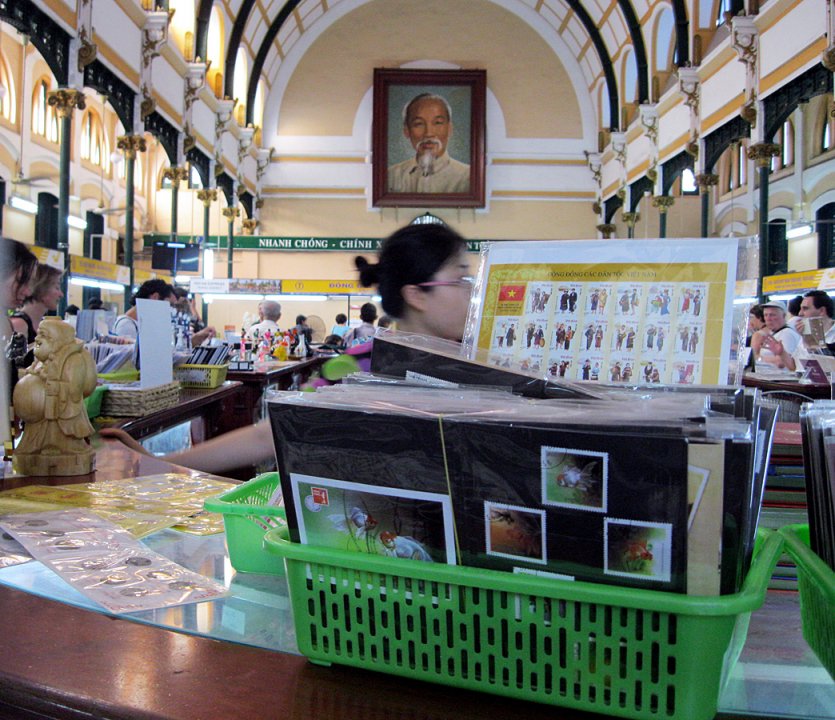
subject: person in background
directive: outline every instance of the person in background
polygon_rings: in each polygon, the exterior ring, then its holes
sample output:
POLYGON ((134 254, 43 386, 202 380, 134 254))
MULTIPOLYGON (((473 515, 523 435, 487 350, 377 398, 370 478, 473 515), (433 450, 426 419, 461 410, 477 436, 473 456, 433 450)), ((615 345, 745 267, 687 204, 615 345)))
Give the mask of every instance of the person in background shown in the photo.
POLYGON ((393 319, 389 316, 384 314, 378 319, 377 323, 377 327, 385 329, 391 328, 393 323, 393 319))
MULTIPOLYGON (((172 307, 176 307, 177 297, 173 287, 161 279, 151 279, 143 283, 131 300, 132 307, 123 315, 119 316, 116 320, 113 327, 113 334, 134 339, 138 338, 138 326, 136 300, 140 299, 161 300, 168 301, 172 307)), ((215 336, 215 328, 207 327, 191 336, 192 346, 199 346, 204 341, 215 336)))
POLYGON ((294 328, 294 331, 297 341, 293 348, 297 347, 301 342, 302 336, 304 339, 306 350, 306 355, 312 355, 313 352, 311 346, 313 329, 308 325, 306 316, 300 314, 296 318, 296 324, 294 328))
MULTIPOLYGON (((806 293, 802 298, 798 317, 791 321, 798 333, 802 332, 805 318, 822 318, 824 333, 823 341, 827 349, 831 352, 835 351, 835 305, 832 298, 824 290, 813 290, 806 293)), ((788 352, 786 343, 774 343, 772 349, 786 368, 793 371, 798 368, 798 360, 803 360, 815 357, 804 342, 800 342, 792 352, 788 352)))
POLYGON ((80 309, 77 305, 71 304, 66 307, 65 312, 65 317, 72 317, 77 316, 80 309))
POLYGON ((361 324, 345 333, 343 340, 346 347, 366 342, 373 337, 376 331, 374 323, 377 318, 377 307, 372 303, 364 303, 360 309, 360 314, 361 324))
POLYGON ((347 323, 348 319, 344 313, 338 313, 335 318, 335 325, 332 327, 330 335, 335 335, 342 339, 349 330, 347 323))
POLYGON ((785 354, 791 355, 801 342, 801 337, 798 332, 786 324, 786 307, 779 301, 770 301, 762 304, 764 319, 766 327, 756 332, 752 338, 751 347, 755 365, 762 363, 781 368, 786 367, 784 360, 785 354))
MULTIPOLYGON (((383 241, 377 263, 371 265, 365 257, 356 257, 355 262, 363 286, 377 285, 384 311, 395 319, 400 330, 460 341, 464 332, 472 285, 465 240, 451 228, 439 225, 411 225, 397 231, 383 241)), ((218 473, 264 462, 275 457, 269 420, 264 420, 254 425, 240 428, 197 445, 185 451, 163 456, 166 461, 199 470, 218 473)), ((123 430, 111 428, 99 431, 103 437, 115 437, 137 451, 148 454, 146 450, 123 430)))
MULTIPOLYGON (((30 281, 38 265, 37 258, 24 243, 0 237, 0 442, 9 441, 11 424, 7 411, 11 404, 11 391, 17 379, 17 368, 9 361, 9 352, 13 337, 22 337, 15 334, 7 315, 8 311, 23 304, 24 299, 30 295, 30 281)), ((21 356, 25 354, 25 347, 21 347, 21 356)), ((25 346, 25 338, 21 338, 21 344, 25 346)))
POLYGON ((751 340, 754 334, 765 327, 765 324, 762 305, 756 304, 749 309, 748 324, 748 336, 746 340, 746 347, 751 347, 751 340))
POLYGON ((141 285, 136 293, 131 299, 131 308, 123 315, 118 316, 113 327, 113 334, 121 336, 136 339, 138 335, 138 326, 136 300, 140 299, 161 300, 168 301, 172 306, 177 302, 173 287, 161 279, 152 279, 146 281, 141 285))
MULTIPOLYGON (((42 319, 49 313, 54 314, 57 310, 58 305, 64 296, 61 285, 62 271, 49 265, 39 264, 36 269, 30 282, 30 293, 25 299, 19 310, 12 314, 10 321, 14 331, 26 337, 28 345, 33 345, 42 319)), ((26 367, 32 364, 34 360, 34 355, 30 350, 21 366, 26 367)))
POLYGON ((188 316, 192 337, 197 333, 201 332, 207 327, 196 307, 194 297, 185 288, 179 287, 174 287, 174 292, 177 298, 177 306, 178 311, 188 316))
POLYGON ((87 306, 87 310, 100 310, 104 309, 104 305, 100 297, 93 297, 88 300, 87 306))
POLYGON ((803 297, 802 295, 797 295, 788 301, 787 306, 787 321, 790 321, 800 315, 800 308, 802 303, 803 297))
POLYGON ((280 330, 277 323, 281 316, 281 306, 277 301, 265 300, 259 303, 258 311, 261 321, 250 326, 248 334, 252 335, 256 332, 262 337, 267 331, 274 335, 278 334, 280 330))

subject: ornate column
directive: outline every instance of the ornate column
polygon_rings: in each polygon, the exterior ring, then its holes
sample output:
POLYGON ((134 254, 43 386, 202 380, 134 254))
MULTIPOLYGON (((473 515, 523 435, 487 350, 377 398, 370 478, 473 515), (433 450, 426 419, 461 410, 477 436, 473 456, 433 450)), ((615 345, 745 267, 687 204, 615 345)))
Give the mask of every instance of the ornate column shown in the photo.
POLYGON ((227 278, 233 278, 233 257, 234 235, 234 221, 240 214, 240 209, 236 206, 232 206, 224 209, 223 214, 226 219, 228 224, 227 245, 227 278))
POLYGON ((695 158, 698 158, 700 117, 700 80, 697 68, 689 66, 678 69, 679 90, 684 95, 684 104, 689 108, 690 128, 690 138, 686 146, 686 151, 695 158))
POLYGON ((618 197, 624 202, 626 198, 627 182, 627 137, 625 132, 613 132, 611 135, 611 144, 616 160, 620 166, 620 181, 619 188, 617 192, 618 197))
POLYGON ((142 30, 142 63, 140 69, 140 87, 142 96, 141 107, 141 116, 144 121, 156 108, 156 102, 153 98, 152 64, 154 59, 159 56, 163 44, 167 41, 169 24, 173 15, 173 11, 151 9, 146 12, 146 18, 142 30))
POLYGON ((197 190, 197 198, 203 203, 203 211, 204 243, 208 242, 210 231, 210 208, 213 202, 217 200, 217 188, 213 188, 209 189, 197 190))
POLYGON ((701 197, 701 237, 708 237, 709 231, 710 188, 718 184, 719 177, 715 174, 706 173, 702 173, 695 176, 695 181, 699 189, 701 197))
MULTIPOLYGON (((68 224, 69 210, 70 166, 70 153, 72 141, 72 116, 75 109, 84 110, 86 106, 85 95, 76 89, 63 88, 49 93, 47 99, 48 105, 54 108, 61 122, 61 136, 59 170, 58 238, 58 249, 64 253, 64 267, 69 268, 69 229, 68 224)), ((63 312, 68 292, 68 274, 64 273, 62 277, 62 288, 65 298, 60 302, 59 312, 63 312)))
POLYGON ((640 219, 640 214, 636 212, 623 212, 621 216, 624 221, 627 225, 628 233, 628 238, 630 239, 634 238, 634 228, 636 224, 640 219))
POLYGON ((658 191, 657 183, 658 179, 658 161, 659 155, 658 140, 659 118, 657 106, 653 104, 641 104, 639 107, 639 116, 641 125, 648 142, 649 150, 649 166, 646 172, 646 177, 653 185, 654 192, 658 191))
POLYGON ((188 179, 188 167, 183 167, 173 166, 166 168, 163 172, 163 179, 169 179, 171 182, 172 195, 171 196, 171 224, 170 237, 171 241, 177 241, 178 213, 178 191, 180 182, 188 179))
POLYGON ((124 305, 126 312, 130 305, 130 295, 134 286, 133 242, 134 214, 134 170, 137 152, 145 152, 147 148, 147 141, 142 135, 125 135, 117 138, 117 149, 125 154, 126 162, 126 185, 125 238, 124 242, 125 264, 130 270, 130 291, 125 294, 124 305))
POLYGON ((594 153, 586 152, 585 154, 588 166, 595 184, 595 200, 592 206, 593 211, 597 217, 599 231, 599 225, 604 224, 603 209, 602 186, 602 160, 599 153, 594 153))
MULTIPOLYGON (((762 284, 762 278, 768 274, 770 250, 768 227, 769 203, 768 199, 769 187, 769 175, 771 159, 781 153, 781 146, 773 143, 757 143, 749 147, 747 153, 749 159, 753 159, 758 172, 759 188, 759 224, 760 246, 760 288, 762 284)), ((760 290, 761 300, 763 295, 760 290)))
POLYGON ((264 176, 270 165, 272 157, 274 152, 274 148, 258 148, 256 151, 256 196, 255 209, 253 213, 254 218, 260 220, 260 210, 263 204, 262 193, 264 176))
POLYGON ((659 213, 659 238, 666 238, 667 222, 667 211, 674 205, 675 201, 674 197, 668 196, 654 196, 652 199, 652 206, 658 209, 659 213))
POLYGON ((746 101, 740 112, 742 118, 752 126, 756 126, 757 114, 757 101, 759 86, 758 79, 758 59, 759 31, 755 23, 755 16, 743 16, 739 15, 732 17, 731 24, 732 31, 731 46, 737 52, 739 60, 746 65, 746 101))
POLYGON ((247 218, 242 221, 242 226, 243 234, 249 236, 253 236, 258 225, 258 220, 254 218, 247 218))

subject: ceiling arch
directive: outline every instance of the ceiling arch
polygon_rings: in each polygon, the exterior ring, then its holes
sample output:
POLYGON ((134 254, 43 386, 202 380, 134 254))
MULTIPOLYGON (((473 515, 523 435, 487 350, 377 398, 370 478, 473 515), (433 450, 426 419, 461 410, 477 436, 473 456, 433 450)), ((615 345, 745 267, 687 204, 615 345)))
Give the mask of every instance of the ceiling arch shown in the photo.
MULTIPOLYGON (((618 129, 624 96, 613 67, 626 50, 633 52, 637 69, 637 100, 644 103, 650 100, 651 75, 642 23, 648 21, 659 7, 669 7, 673 11, 675 30, 676 65, 684 65, 689 59, 689 25, 685 0, 537 0, 489 0, 530 23, 551 28, 553 46, 566 48, 583 79, 585 91, 591 96, 601 83, 605 84, 609 110, 608 124, 611 129, 618 129)), ((282 66, 296 46, 309 45, 310 39, 348 12, 373 0, 258 0, 231 0, 226 6, 232 17, 232 28, 228 41, 224 77, 226 94, 231 96, 237 50, 246 41, 254 59, 246 97, 247 122, 253 122, 252 112, 259 79, 264 78, 272 96, 282 66)), ((204 44, 208 16, 213 0, 200 0, 197 24, 197 48, 204 44)))

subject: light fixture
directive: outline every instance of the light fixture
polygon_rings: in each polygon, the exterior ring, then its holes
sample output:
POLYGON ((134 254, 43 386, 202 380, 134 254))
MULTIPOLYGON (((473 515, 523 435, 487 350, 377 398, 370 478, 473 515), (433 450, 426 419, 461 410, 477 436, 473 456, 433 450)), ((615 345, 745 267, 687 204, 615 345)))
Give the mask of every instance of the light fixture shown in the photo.
POLYGON ((265 295, 263 299, 279 302, 323 302, 328 300, 327 295, 315 295, 293 294, 280 294, 278 295, 265 295))
POLYGON ((83 277, 74 276, 69 279, 70 284, 78 285, 84 287, 90 287, 119 292, 124 292, 125 286, 115 282, 94 279, 83 277))
POLYGON ((176 283, 184 285, 189 285, 193 276, 179 274, 175 275, 174 279, 176 283))
POLYGON ((786 239, 794 239, 807 236, 811 234, 813 230, 811 223, 802 223, 794 226, 787 230, 786 235, 786 239))
POLYGON ((754 297, 740 297, 733 300, 733 305, 753 305, 758 302, 758 298, 754 297))
POLYGON ((67 224, 71 227, 82 230, 87 230, 87 222, 82 218, 70 214, 67 218, 67 224))
POLYGON ((18 210, 29 214, 36 215, 38 212, 38 205, 30 200, 12 194, 9 199, 9 203, 11 207, 18 210))

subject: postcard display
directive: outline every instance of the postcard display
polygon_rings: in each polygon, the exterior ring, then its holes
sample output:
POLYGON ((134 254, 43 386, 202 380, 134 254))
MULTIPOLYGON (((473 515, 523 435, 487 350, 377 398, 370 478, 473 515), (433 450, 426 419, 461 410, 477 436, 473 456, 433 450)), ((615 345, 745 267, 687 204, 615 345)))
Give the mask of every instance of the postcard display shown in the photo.
MULTIPOLYGON (((496 391, 405 387, 387 381, 379 386, 342 385, 311 394, 275 393, 269 405, 291 537, 304 543, 389 556, 711 596, 737 590, 753 545, 754 522, 750 517, 756 440, 763 437, 747 419, 706 409, 705 394, 696 392, 601 400, 531 400, 496 391)), ((717 403, 734 412, 757 405, 730 399, 741 392, 730 388, 717 403)))
POLYGON ((550 377, 597 381, 685 384, 726 382, 731 346, 731 327, 737 256, 736 239, 698 239, 678 240, 506 242, 488 243, 483 251, 478 283, 471 308, 465 341, 472 354, 480 349, 489 351, 491 362, 500 367, 521 367, 550 377))

